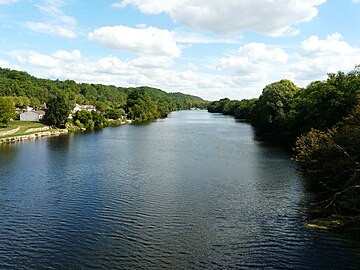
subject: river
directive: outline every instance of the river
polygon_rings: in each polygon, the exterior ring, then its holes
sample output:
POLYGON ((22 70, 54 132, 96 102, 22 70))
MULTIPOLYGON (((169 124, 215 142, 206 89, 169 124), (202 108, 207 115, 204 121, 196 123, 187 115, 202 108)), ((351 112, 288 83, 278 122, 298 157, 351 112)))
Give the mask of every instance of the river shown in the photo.
POLYGON ((253 268, 282 269, 360 269, 360 239, 344 233, 316 231, 305 227, 306 201, 310 196, 287 151, 266 145, 254 139, 254 131, 250 125, 236 121, 231 117, 199 111, 182 111, 171 113, 168 118, 146 125, 129 125, 88 133, 64 136, 14 144, 0 145, 0 269, 240 269, 253 268))

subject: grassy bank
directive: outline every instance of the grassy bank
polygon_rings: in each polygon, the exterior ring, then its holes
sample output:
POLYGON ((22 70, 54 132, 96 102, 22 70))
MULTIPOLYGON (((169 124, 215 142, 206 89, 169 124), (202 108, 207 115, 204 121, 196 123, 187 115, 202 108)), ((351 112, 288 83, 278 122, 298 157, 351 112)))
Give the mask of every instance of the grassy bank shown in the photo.
POLYGON ((0 128, 0 133, 3 131, 8 131, 16 129, 19 127, 21 128, 15 133, 10 135, 1 136, 0 134, 0 138, 5 138, 17 136, 27 135, 36 132, 32 132, 26 133, 31 129, 35 129, 48 127, 48 126, 39 122, 25 121, 21 121, 15 120, 17 121, 11 121, 6 128, 0 128))

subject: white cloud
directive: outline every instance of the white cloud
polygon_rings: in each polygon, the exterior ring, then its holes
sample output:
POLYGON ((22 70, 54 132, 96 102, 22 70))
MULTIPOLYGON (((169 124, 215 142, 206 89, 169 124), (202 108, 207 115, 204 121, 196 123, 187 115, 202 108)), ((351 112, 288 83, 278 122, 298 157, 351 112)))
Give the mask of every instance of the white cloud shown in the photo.
POLYGON ((42 2, 38 5, 37 6, 43 13, 52 18, 56 18, 56 19, 64 24, 70 25, 74 25, 76 24, 76 20, 72 17, 64 14, 63 9, 63 7, 67 4, 67 0, 42 0, 42 2))
MULTIPOLYGON (((253 42, 241 46, 238 51, 229 56, 223 57, 217 60, 217 68, 221 71, 225 71, 229 73, 222 76, 228 80, 235 94, 244 98, 258 97, 266 84, 282 79, 287 78, 287 65, 289 56, 282 48, 272 47, 263 43, 257 43, 253 42)), ((231 94, 225 95, 231 98, 231 94)))
POLYGON ((4 4, 8 4, 17 2, 20 0, 0 0, 0 5, 4 4))
POLYGON ((24 23, 24 26, 33 31, 36 32, 58 36, 73 39, 77 37, 76 26, 77 22, 73 17, 65 15, 62 9, 66 4, 67 2, 63 0, 41 0, 40 4, 36 5, 41 12, 46 15, 46 21, 42 22, 29 21, 24 23))
POLYGON ((360 3, 360 0, 352 0, 353 3, 358 4, 360 3))
POLYGON ((64 37, 66 38, 73 39, 77 37, 77 34, 72 30, 62 27, 62 26, 45 23, 39 22, 27 22, 23 25, 32 31, 36 32, 58 36, 64 37))
POLYGON ((207 34, 207 35, 202 34, 195 32, 176 31, 175 34, 175 38, 174 36, 175 41, 179 43, 200 44, 213 44, 217 43, 226 44, 237 44, 242 37, 241 36, 233 38, 220 38, 222 37, 207 34))
POLYGON ((16 51, 11 54, 15 55, 19 63, 25 65, 30 65, 35 67, 46 68, 53 68, 58 67, 60 62, 56 59, 51 56, 50 56, 33 51, 27 51, 23 50, 25 51, 16 51))
POLYGON ((175 0, 171 1, 165 0, 156 0, 152 1, 152 0, 148 1, 144 0, 125 0, 118 3, 113 4, 112 7, 117 8, 123 8, 127 6, 128 5, 133 5, 138 7, 143 13, 158 14, 162 13, 163 12, 170 12, 173 8, 177 6, 177 2, 180 2, 175 0))
POLYGON ((140 56, 130 61, 129 64, 136 67, 149 68, 170 68, 174 63, 172 59, 172 58, 164 56, 140 56))
POLYGON ((235 84, 256 96, 255 93, 260 94, 261 89, 266 85, 272 82, 282 79, 289 79, 295 82, 298 86, 304 87, 313 81, 326 79, 328 73, 335 73, 341 70, 347 72, 351 70, 360 63, 360 48, 352 46, 344 40, 342 36, 338 33, 328 35, 325 39, 321 39, 317 36, 312 36, 302 42, 299 51, 291 54, 280 48, 274 48, 261 43, 250 43, 240 47, 239 51, 229 56, 218 59, 217 66, 220 71, 226 71, 232 79, 235 84))
POLYGON ((360 63, 360 48, 351 46, 350 44, 343 40, 343 38, 338 32, 333 34, 329 35, 323 40, 316 36, 312 36, 302 42, 301 51, 296 56, 290 67, 290 71, 293 75, 293 79, 297 81, 302 85, 305 85, 314 80, 320 80, 325 79, 328 73, 335 73, 340 70, 345 71, 345 72, 353 69, 356 65, 360 63))
POLYGON ((111 27, 109 26, 99 28, 88 34, 88 38, 98 42, 103 46, 109 48, 134 52, 138 54, 172 56, 176 57, 180 56, 181 50, 174 39, 174 32, 158 29, 154 27, 140 28, 132 28, 120 25, 111 27))
POLYGON ((315 35, 302 42, 302 49, 301 54, 311 58, 315 57, 330 56, 334 54, 341 52, 344 54, 354 53, 354 48, 344 41, 341 34, 337 33, 333 33, 335 34, 328 35, 325 40, 321 40, 315 35))
POLYGON ((63 50, 59 50, 52 54, 52 56, 58 59, 69 60, 73 60, 82 58, 81 57, 81 52, 78 50, 74 50, 70 52, 68 51, 63 50))
POLYGON ((0 59, 0 67, 3 68, 10 68, 11 67, 9 62, 5 60, 0 59))
POLYGON ((318 12, 317 7, 328 0, 279 0, 275 1, 271 0, 244 0, 240 1, 228 0, 217 1, 201 0, 124 0, 112 5, 114 8, 124 8, 129 5, 135 6, 142 12, 148 14, 153 14, 166 13, 175 21, 191 27, 218 34, 225 35, 246 31, 256 32, 272 36, 289 35, 297 34, 299 32, 292 27, 305 21, 309 21, 316 16, 318 12))
POLYGON ((271 48, 263 43, 248 43, 240 48, 237 54, 233 56, 220 58, 217 65, 219 69, 229 70, 233 75, 244 76, 242 77, 251 75, 257 78, 269 74, 272 70, 275 71, 274 66, 278 65, 282 65, 286 64, 288 60, 288 56, 286 52, 279 48, 271 48))

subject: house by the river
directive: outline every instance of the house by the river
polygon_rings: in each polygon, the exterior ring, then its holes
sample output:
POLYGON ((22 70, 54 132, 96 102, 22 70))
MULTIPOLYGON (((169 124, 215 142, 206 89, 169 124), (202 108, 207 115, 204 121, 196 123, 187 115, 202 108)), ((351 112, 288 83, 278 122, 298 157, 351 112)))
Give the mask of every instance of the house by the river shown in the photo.
POLYGON ((27 111, 20 114, 20 121, 34 121, 38 122, 43 119, 45 115, 45 111, 27 111))

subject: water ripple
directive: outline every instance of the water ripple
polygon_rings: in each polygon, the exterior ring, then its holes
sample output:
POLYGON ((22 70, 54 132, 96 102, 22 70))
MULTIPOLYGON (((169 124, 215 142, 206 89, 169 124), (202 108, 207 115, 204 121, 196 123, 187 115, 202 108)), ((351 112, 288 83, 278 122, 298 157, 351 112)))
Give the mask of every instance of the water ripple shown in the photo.
POLYGON ((199 112, 178 112, 161 122, 139 127, 129 126, 104 130, 99 132, 6 146, 11 150, 0 152, 0 269, 260 269, 358 269, 360 265, 360 239, 344 234, 310 231, 302 223, 304 218, 302 181, 286 152, 263 146, 253 141, 253 131, 249 125, 237 123, 231 118, 199 112), (33 160, 42 160, 29 165, 29 157, 33 160))

